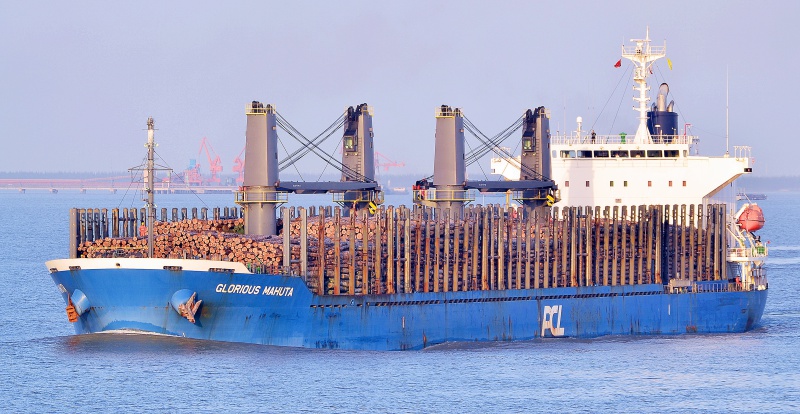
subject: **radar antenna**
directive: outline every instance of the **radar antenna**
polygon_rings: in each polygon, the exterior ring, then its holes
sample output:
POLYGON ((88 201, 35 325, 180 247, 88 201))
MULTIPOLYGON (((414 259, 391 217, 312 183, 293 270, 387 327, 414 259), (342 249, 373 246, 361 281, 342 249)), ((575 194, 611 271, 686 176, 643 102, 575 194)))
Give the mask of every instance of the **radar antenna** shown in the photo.
POLYGON ((632 98, 639 103, 638 108, 634 106, 634 110, 639 110, 639 125, 634 140, 635 143, 651 143, 651 138, 647 126, 647 114, 649 97, 647 93, 650 89, 647 84, 647 78, 651 73, 652 62, 666 56, 666 40, 663 46, 650 46, 649 28, 648 26, 645 39, 630 39, 635 44, 632 46, 622 46, 622 57, 633 62, 635 66, 634 73, 635 90, 639 91, 639 96, 632 98))

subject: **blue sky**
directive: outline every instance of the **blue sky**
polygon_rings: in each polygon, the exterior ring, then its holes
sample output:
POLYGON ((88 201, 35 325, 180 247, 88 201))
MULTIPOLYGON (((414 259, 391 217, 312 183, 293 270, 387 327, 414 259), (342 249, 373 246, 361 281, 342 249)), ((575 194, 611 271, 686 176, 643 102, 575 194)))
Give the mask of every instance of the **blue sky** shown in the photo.
MULTIPOLYGON (((330 2, 187 2, 3 2, 0 6, 0 133, 0 171, 121 171, 141 162, 147 116, 155 117, 160 155, 176 170, 185 168, 193 157, 205 165, 205 155, 197 156, 201 138, 208 137, 228 173, 244 144, 245 104, 253 99, 275 104, 279 112, 308 137, 316 136, 348 106, 366 102, 374 107, 376 149, 407 166, 392 173, 432 173, 434 110, 441 103, 463 108, 467 117, 488 135, 504 129, 527 109, 543 105, 551 109, 551 130, 574 129, 577 115, 600 133, 636 132, 630 78, 621 79, 630 64, 614 69, 623 41, 644 36, 647 25, 655 45, 667 41, 667 55, 675 66, 671 72, 662 59, 652 82, 668 81, 683 123, 690 122, 701 139, 700 153, 720 156, 725 150, 725 72, 730 74, 730 145, 752 145, 757 175, 800 175, 793 111, 800 87, 791 79, 798 66, 800 2, 685 1, 665 2, 486 1, 330 2)), ((300 167, 305 171, 322 171, 322 162, 310 157, 300 167)), ((287 147, 297 146, 283 133, 287 147)))

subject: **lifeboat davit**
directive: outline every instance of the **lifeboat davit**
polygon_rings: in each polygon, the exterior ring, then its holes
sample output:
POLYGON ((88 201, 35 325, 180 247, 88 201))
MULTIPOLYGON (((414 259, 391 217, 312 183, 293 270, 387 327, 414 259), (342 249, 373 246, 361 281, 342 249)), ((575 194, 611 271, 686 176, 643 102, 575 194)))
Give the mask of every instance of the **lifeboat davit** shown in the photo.
POLYGON ((748 204, 743 207, 737 219, 737 224, 743 229, 749 232, 754 232, 762 228, 763 228, 765 221, 762 209, 755 204, 748 204))

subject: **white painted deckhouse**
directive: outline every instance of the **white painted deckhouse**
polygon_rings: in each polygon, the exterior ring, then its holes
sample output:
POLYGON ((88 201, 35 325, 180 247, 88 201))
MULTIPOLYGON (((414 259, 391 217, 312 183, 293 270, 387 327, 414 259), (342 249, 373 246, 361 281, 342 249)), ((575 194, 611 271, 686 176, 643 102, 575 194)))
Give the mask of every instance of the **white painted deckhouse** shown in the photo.
MULTIPOLYGON (((732 154, 714 157, 696 155, 697 136, 690 136, 687 125, 681 135, 678 130, 678 116, 673 110, 674 102, 667 103, 669 88, 666 82, 660 85, 656 102, 649 107, 647 78, 653 72, 651 67, 656 60, 665 57, 667 46, 651 46, 648 32, 645 39, 633 39, 630 46, 622 46, 622 57, 634 63, 634 89, 639 94, 633 98, 639 105, 633 108, 639 113, 639 124, 635 136, 617 135, 599 135, 581 129, 582 118, 577 118, 577 129, 565 135, 551 135, 549 151, 552 163, 552 178, 559 187, 561 200, 559 206, 602 206, 656 204, 704 204, 741 175, 753 171, 749 146, 735 146, 732 154)), ((520 175, 519 164, 500 158, 491 158, 492 174, 501 174, 508 180, 518 180, 520 175)))

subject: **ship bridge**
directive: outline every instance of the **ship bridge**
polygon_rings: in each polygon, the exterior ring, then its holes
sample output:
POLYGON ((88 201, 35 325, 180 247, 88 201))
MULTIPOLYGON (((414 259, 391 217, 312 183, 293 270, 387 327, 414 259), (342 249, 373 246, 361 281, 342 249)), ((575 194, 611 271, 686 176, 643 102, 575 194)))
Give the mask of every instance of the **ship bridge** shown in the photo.
MULTIPOLYGON (((634 89, 638 94, 632 99, 638 104, 633 108, 638 114, 638 126, 635 134, 599 135, 593 130, 583 130, 581 117, 576 118, 577 129, 561 135, 550 135, 549 155, 552 171, 551 177, 560 190, 561 205, 570 206, 596 205, 601 206, 625 205, 708 204, 714 196, 740 176, 752 172, 751 149, 747 146, 735 146, 732 156, 727 150, 724 156, 713 157, 696 155, 699 138, 688 132, 690 124, 685 124, 683 135, 678 132, 678 117, 674 101, 668 100, 670 90, 667 83, 660 83, 655 101, 649 105, 647 78, 652 75, 654 62, 666 56, 666 46, 650 45, 649 30, 644 39, 632 39, 633 45, 622 47, 622 58, 632 61, 634 89)), ((519 180, 518 156, 513 163, 501 157, 491 159, 491 171, 510 180, 519 180)))

